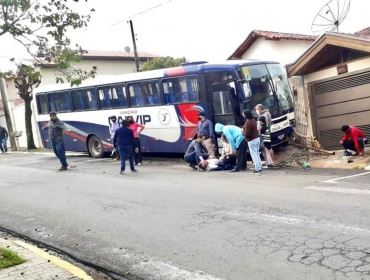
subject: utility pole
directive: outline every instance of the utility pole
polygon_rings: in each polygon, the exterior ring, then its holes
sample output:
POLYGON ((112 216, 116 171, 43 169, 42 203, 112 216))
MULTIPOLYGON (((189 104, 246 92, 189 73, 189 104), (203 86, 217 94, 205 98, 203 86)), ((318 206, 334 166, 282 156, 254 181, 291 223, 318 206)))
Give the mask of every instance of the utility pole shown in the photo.
POLYGON ((139 63, 139 59, 137 51, 135 35, 133 25, 132 20, 129 20, 130 27, 131 31, 132 38, 134 51, 135 62, 136 66, 136 70, 137 72, 141 71, 138 69, 140 68, 139 63))
POLYGON ((16 145, 13 128, 11 117, 11 114, 9 109, 7 95, 5 87, 4 79, 1 76, 0 79, 0 87, 1 97, 3 105, 6 122, 8 130, 9 137, 12 151, 16 151, 17 150, 16 145))

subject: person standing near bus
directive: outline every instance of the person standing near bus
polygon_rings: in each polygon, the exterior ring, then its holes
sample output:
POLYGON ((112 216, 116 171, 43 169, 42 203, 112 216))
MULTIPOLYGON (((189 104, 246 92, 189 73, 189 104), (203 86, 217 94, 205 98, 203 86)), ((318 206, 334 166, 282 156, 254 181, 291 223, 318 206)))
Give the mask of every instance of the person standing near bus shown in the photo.
POLYGON ((127 119, 129 123, 129 128, 133 131, 134 139, 134 149, 135 165, 142 165, 142 159, 141 146, 140 135, 143 130, 144 130, 145 126, 138 123, 134 121, 133 117, 129 116, 127 119))
POLYGON ((0 148, 1 152, 5 153, 6 151, 7 153, 7 143, 8 133, 6 129, 4 129, 6 128, 0 125, 0 148))
MULTIPOLYGON (((108 117, 109 131, 112 143, 113 143, 113 139, 116 131, 119 129, 120 125, 120 124, 117 120, 116 116, 110 116, 112 117, 108 117)), ((113 156, 115 160, 118 160, 119 158, 119 154, 118 150, 116 146, 114 146, 114 149, 112 153, 112 158, 113 156)))
POLYGON ((206 149, 209 155, 209 159, 212 159, 216 158, 216 150, 214 142, 214 135, 213 124, 210 120, 206 119, 205 113, 203 112, 199 112, 198 115, 199 121, 197 129, 197 134, 199 139, 200 138, 201 139, 201 143, 206 149))
MULTIPOLYGON (((264 106, 262 104, 258 104, 255 108, 256 112, 257 113, 259 117, 264 117, 265 119, 265 123, 267 127, 271 134, 271 130, 272 118, 270 112, 266 110, 264 106)), ((274 151, 271 147, 268 151, 270 155, 271 161, 275 160, 274 159, 274 151)), ((261 131, 261 127, 262 123, 257 118, 257 127, 258 131, 261 131)))
POLYGON ((246 140, 248 144, 250 154, 252 158, 255 168, 254 173, 258 173, 262 172, 262 165, 260 157, 260 151, 261 139, 259 135, 259 133, 257 129, 257 124, 251 112, 252 111, 247 110, 243 112, 243 113, 246 119, 246 121, 243 127, 243 132, 246 140))
POLYGON ((137 172, 137 171, 134 166, 134 158, 133 154, 134 140, 134 135, 133 131, 129 127, 129 121, 127 120, 123 120, 122 123, 122 127, 119 128, 115 133, 113 140, 114 146, 117 146, 119 151, 121 161, 120 174, 123 175, 125 171, 125 165, 126 157, 127 159, 128 157, 130 166, 131 172, 137 172))
POLYGON ((64 136, 65 124, 61 121, 59 119, 56 112, 52 112, 48 115, 50 116, 48 135, 49 133, 49 139, 51 143, 52 147, 53 150, 58 159, 60 160, 61 166, 58 171, 62 171, 67 170, 68 164, 66 160, 65 148, 64 141, 64 136))

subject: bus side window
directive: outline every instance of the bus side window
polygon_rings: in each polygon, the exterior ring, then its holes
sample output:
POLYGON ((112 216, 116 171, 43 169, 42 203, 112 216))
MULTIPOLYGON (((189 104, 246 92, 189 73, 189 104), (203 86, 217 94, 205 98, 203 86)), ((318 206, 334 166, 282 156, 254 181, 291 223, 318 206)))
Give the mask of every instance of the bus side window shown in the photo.
POLYGON ((112 93, 110 88, 108 87, 104 87, 102 88, 98 88, 98 95, 101 109, 108 109, 112 108, 112 93))
POLYGON ((142 89, 140 84, 133 84, 129 86, 130 100, 132 106, 135 107, 145 106, 147 103, 146 96, 143 95, 142 89))
POLYGON ((71 91, 72 99, 73 103, 73 107, 75 111, 92 110, 97 110, 97 99, 95 89, 78 89, 80 90, 75 90, 71 91))
POLYGON ((183 78, 175 78, 163 81, 163 85, 165 101, 166 104, 174 104, 192 102, 199 102, 199 86, 198 79, 194 77, 185 77, 183 78))
POLYGON ((51 111, 58 112, 71 112, 72 110, 72 106, 71 97, 69 91, 67 91, 63 92, 52 93, 49 95, 49 99, 50 107, 51 111))
POLYGON ((48 101, 46 93, 41 95, 37 95, 36 98, 37 104, 38 114, 47 114, 48 112, 48 101))
POLYGON ((156 81, 152 81, 152 82, 143 83, 144 94, 145 94, 147 101, 149 105, 158 105, 161 103, 160 100, 160 96, 158 83, 156 81))
POLYGON ((118 85, 113 87, 112 88, 113 108, 127 107, 127 100, 126 89, 124 85, 118 85))

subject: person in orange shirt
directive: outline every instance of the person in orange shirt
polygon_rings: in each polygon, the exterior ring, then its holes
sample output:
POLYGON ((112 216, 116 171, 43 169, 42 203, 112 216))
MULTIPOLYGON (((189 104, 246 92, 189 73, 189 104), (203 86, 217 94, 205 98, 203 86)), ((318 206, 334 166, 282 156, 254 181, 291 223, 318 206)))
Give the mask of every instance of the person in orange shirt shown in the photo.
POLYGON ((363 156, 364 154, 364 145, 367 144, 367 140, 366 136, 363 131, 362 131, 358 128, 354 126, 343 125, 341 130, 345 133, 342 138, 340 142, 340 143, 344 148, 345 149, 344 153, 346 156, 353 155, 358 155, 363 156), (351 152, 352 151, 356 154, 352 154, 351 152))
POLYGON ((134 137, 134 151, 135 161, 135 165, 142 165, 142 155, 141 150, 140 133, 144 130, 145 126, 135 122, 133 118, 131 117, 128 118, 129 124, 129 128, 133 131, 134 137))

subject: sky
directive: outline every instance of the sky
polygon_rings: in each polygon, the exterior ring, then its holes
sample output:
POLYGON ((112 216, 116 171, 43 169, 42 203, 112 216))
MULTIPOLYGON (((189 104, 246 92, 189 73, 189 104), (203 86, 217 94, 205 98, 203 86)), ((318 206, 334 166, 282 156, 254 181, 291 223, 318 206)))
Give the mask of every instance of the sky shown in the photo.
MULTIPOLYGON (((96 10, 87 29, 69 33, 73 41, 80 44, 84 49, 97 50, 124 50, 126 45, 132 49, 132 41, 128 19, 132 18, 137 39, 137 50, 163 56, 186 57, 189 61, 204 60, 226 60, 244 40, 253 29, 261 30, 307 34, 312 34, 311 25, 316 13, 326 4, 328 0, 260 0, 256 1, 244 0, 103 0, 90 0, 86 1, 80 1, 77 5, 80 12, 93 8, 96 10), (155 9, 149 9, 157 5, 155 9)), ((346 18, 339 28, 340 32, 351 33, 370 26, 370 0, 351 0, 351 7, 346 18)), ((2 36, 0 40, 0 56, 22 56, 22 48, 18 46, 9 38, 2 36)))

